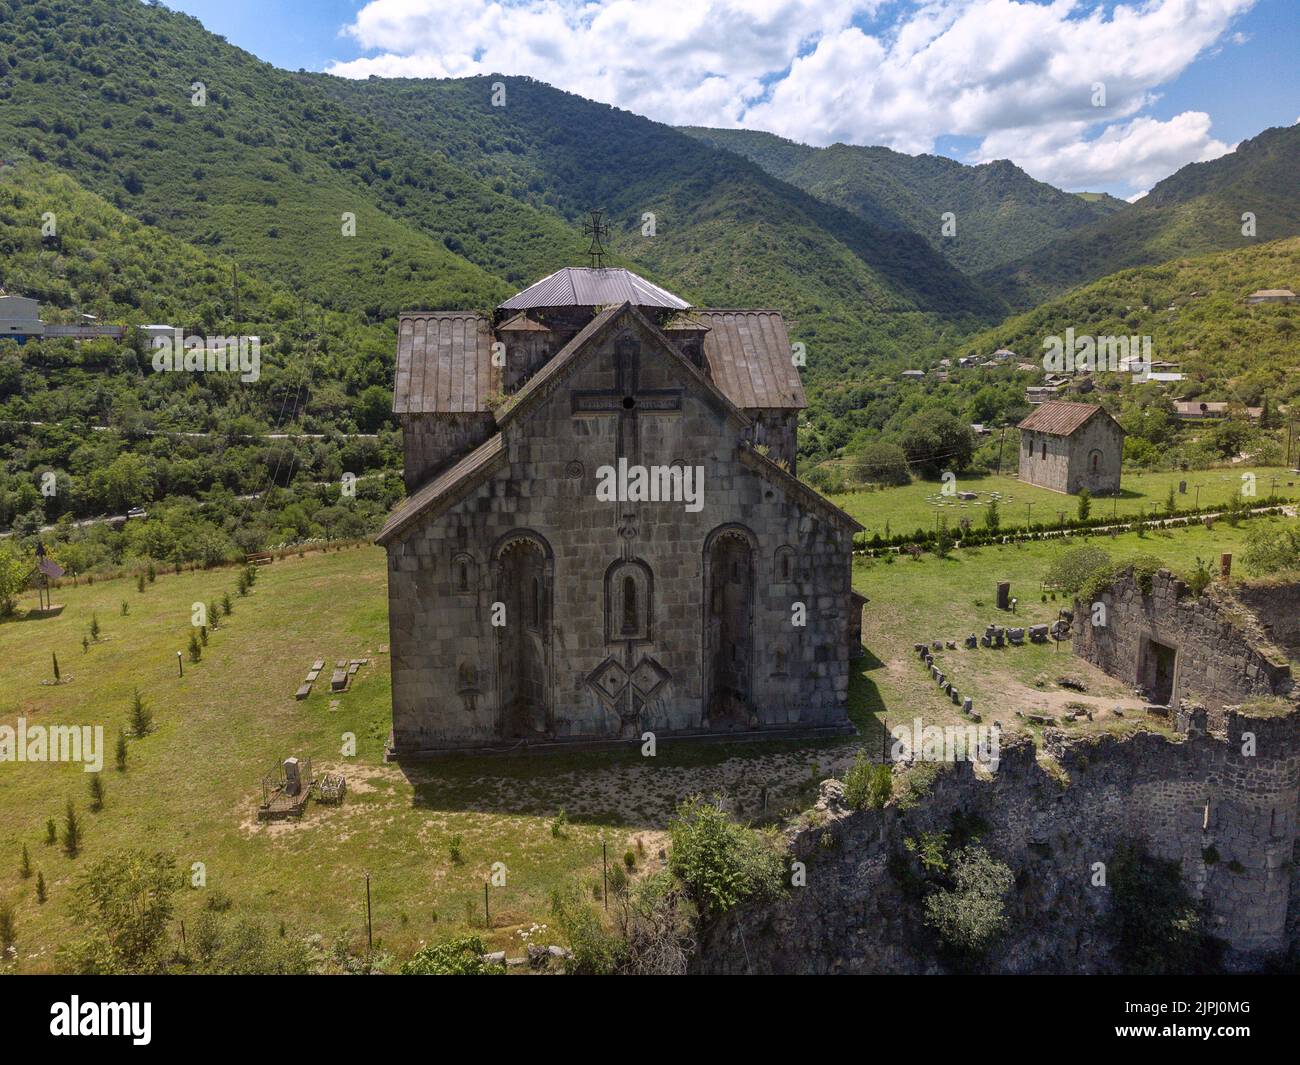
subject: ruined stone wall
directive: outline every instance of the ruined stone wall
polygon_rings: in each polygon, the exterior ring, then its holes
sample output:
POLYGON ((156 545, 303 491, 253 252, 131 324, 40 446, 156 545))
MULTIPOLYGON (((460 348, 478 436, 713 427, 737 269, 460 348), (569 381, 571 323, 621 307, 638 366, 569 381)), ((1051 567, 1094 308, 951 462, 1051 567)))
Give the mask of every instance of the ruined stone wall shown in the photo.
POLYGON ((1248 630, 1250 618, 1239 606, 1210 594, 1191 596, 1185 584, 1165 570, 1152 577, 1150 594, 1145 594, 1130 572, 1099 599, 1105 608, 1105 625, 1092 625, 1092 604, 1075 604, 1080 623, 1074 627, 1073 651, 1119 679, 1146 686, 1151 677, 1152 641, 1177 650, 1171 706, 1183 698, 1199 699, 1215 709, 1256 696, 1286 695, 1292 688, 1291 668, 1279 655, 1259 645, 1248 630))
POLYGON ((536 535, 546 546, 548 692, 555 740, 600 740, 718 728, 704 719, 708 667, 706 545, 725 528, 752 545, 754 601, 751 658, 753 721, 735 723, 756 730, 840 726, 847 721, 851 532, 809 509, 783 486, 737 461, 744 431, 701 397, 695 384, 644 336, 639 388, 684 390, 680 413, 640 415, 640 464, 704 467, 704 509, 690 513, 680 501, 617 505, 596 499, 598 467, 617 462, 618 415, 575 417, 569 390, 611 389, 615 384, 614 337, 541 406, 505 426, 508 466, 444 514, 415 524, 388 548, 395 748, 397 752, 497 744, 502 669, 498 631, 490 625, 492 603, 502 599, 498 576, 499 552, 512 537, 536 535), (611 638, 609 615, 617 612, 618 582, 610 592, 611 565, 634 561, 649 586, 649 630, 633 639, 611 638), (616 687, 628 676, 647 697, 632 705, 601 690, 607 667, 616 687), (467 591, 457 590, 458 559, 474 573, 467 591), (807 625, 793 625, 792 605, 804 603, 807 625))
POLYGON ((1264 633, 1294 659, 1300 659, 1300 581, 1292 580, 1287 582, 1261 583, 1235 586, 1234 595, 1253 612, 1260 621, 1264 633))
POLYGON ((1145 731, 1125 737, 1071 738, 1059 730, 1045 729, 1042 741, 1069 781, 1043 767, 1026 736, 1003 745, 996 774, 977 773, 967 761, 947 766, 926 794, 909 810, 893 802, 882 810, 855 812, 844 808, 839 782, 824 783, 821 803, 790 835, 791 856, 806 863, 806 887, 790 889, 777 904, 735 912, 707 932, 695 965, 701 972, 912 973, 943 971, 933 934, 923 925, 921 904, 894 870, 906 840, 928 831, 951 831, 958 819, 982 818, 985 828, 979 843, 1011 868, 1017 880, 1006 901, 1009 926, 979 967, 998 973, 1100 973, 1118 970, 1110 928, 1111 888, 1094 884, 1097 862, 1111 864, 1118 845, 1138 840, 1157 856, 1178 861, 1189 894, 1203 905, 1210 931, 1228 945, 1226 964, 1237 969, 1259 969, 1269 959, 1300 946, 1300 902, 1294 869, 1297 791, 1300 786, 1300 724, 1295 713, 1271 718, 1191 708, 1180 715, 1178 738, 1145 731))

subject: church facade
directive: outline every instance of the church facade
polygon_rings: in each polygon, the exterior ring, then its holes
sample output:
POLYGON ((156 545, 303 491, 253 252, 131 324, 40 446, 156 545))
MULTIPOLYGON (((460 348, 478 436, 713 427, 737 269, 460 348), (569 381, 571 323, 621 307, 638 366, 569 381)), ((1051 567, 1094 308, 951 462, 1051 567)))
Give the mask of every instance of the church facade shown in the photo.
POLYGON ((699 310, 625 269, 571 267, 534 284, 487 316, 460 312, 407 314, 401 317, 394 405, 404 429, 408 497, 391 515, 377 540, 387 549, 393 710, 392 757, 451 750, 674 736, 848 729, 846 694, 862 599, 850 589, 851 545, 859 524, 795 477, 797 417, 805 401, 783 319, 773 310, 699 310))

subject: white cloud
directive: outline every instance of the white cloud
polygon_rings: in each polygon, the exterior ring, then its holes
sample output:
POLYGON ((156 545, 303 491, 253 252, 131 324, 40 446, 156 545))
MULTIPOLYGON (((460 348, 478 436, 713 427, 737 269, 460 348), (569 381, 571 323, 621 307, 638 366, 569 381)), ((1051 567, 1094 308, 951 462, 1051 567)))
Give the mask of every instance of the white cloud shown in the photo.
POLYGON ((330 67, 335 74, 445 77, 487 73, 526 74, 579 94, 671 123, 762 128, 806 143, 884 144, 910 153, 931 151, 940 136, 969 137, 981 142, 973 158, 1009 157, 1038 177, 1073 188, 1093 187, 1111 173, 1128 190, 1146 186, 1184 163, 1226 150, 1210 136, 1208 116, 1190 111, 1163 122, 1138 117, 1165 86, 1201 55, 1229 39, 1233 20, 1255 0, 1148 0, 1106 8, 1073 0, 928 0, 903 10, 879 0, 499 0, 370 0, 345 32, 372 55, 330 67), (1105 106, 1093 106, 1098 82, 1105 86, 1105 106), (868 20, 877 14, 893 20, 883 30, 868 20))
POLYGON ((1083 124, 1068 123, 1046 130, 1028 132, 1019 129, 986 137, 981 149, 986 158, 1015 157, 1017 163, 1043 181, 1074 189, 1118 186, 1144 190, 1182 165, 1212 159, 1231 151, 1232 147, 1210 136, 1210 117, 1207 113, 1187 111, 1163 122, 1146 116, 1107 126, 1096 136, 1086 140, 1083 124))

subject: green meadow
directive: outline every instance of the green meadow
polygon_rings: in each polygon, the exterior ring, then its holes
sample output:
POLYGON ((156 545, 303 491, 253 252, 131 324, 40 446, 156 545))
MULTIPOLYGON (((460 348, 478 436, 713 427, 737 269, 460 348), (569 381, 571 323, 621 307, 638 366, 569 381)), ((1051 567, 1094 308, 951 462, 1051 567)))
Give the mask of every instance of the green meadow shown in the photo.
MULTIPOLYGON (((856 663, 849 696, 859 738, 824 742, 662 744, 656 758, 642 758, 638 744, 614 751, 453 758, 402 766, 383 762, 390 712, 384 555, 371 546, 286 558, 264 568, 248 596, 237 595, 235 569, 163 573, 141 593, 131 578, 57 589, 57 615, 40 616, 30 595, 0 628, 0 725, 102 725, 106 800, 100 812, 90 811, 89 774, 69 763, 0 763, 0 897, 16 908, 19 972, 60 971, 59 946, 78 935, 70 910, 77 875, 101 857, 128 847, 167 851, 187 875, 201 867, 207 884, 182 893, 172 935, 221 892, 240 914, 365 949, 365 876, 370 874, 375 946, 401 959, 429 942, 474 928, 492 948, 523 954, 520 930, 549 921, 551 892, 573 889, 600 905, 603 861, 630 862, 635 876, 661 867, 672 810, 689 794, 727 794, 742 820, 771 822, 810 805, 821 778, 842 773, 861 747, 874 754, 882 748, 881 723, 963 721, 936 689, 911 649, 917 640, 957 640, 939 659, 984 715, 1014 729, 1027 727, 1014 710, 1055 712, 1065 696, 1054 680, 1079 668, 1063 645, 965 651, 960 640, 990 623, 1050 622, 1065 603, 1042 596, 1041 583, 1053 558, 1081 539, 956 550, 950 557, 856 560, 853 585, 869 597, 864 627, 867 658, 856 663), (349 789, 341 807, 311 803, 301 822, 257 822, 262 776, 291 754, 347 776, 349 789), (189 639, 193 604, 217 601, 229 593, 234 612, 212 631, 200 662, 176 664, 189 639), (116 770, 112 751, 119 729, 126 729, 136 688, 152 711, 155 729, 129 741, 126 772, 116 770), (45 842, 47 819, 59 822, 70 798, 81 816, 84 844, 76 858, 45 842), (336 659, 369 658, 346 693, 331 695, 327 678, 336 659), (1010 580, 1019 602, 1014 621, 993 607, 998 580, 1010 580), (328 663, 311 696, 297 702, 294 692, 317 657, 328 663), (489 927, 483 928, 484 886, 498 862, 505 869, 505 885, 488 889, 489 927), (49 901, 35 900, 35 869, 44 874, 49 901), (31 855, 33 877, 18 875, 22 845, 31 855), (94 618, 101 636, 81 649, 94 618), (52 655, 58 655, 62 683, 53 684, 52 655)), ((1140 552, 1155 555, 1177 570, 1240 547, 1251 521, 1235 529, 1220 524, 1090 539, 1121 559, 1140 552)), ((1123 685, 1090 673, 1090 695, 1098 706, 1121 701, 1123 685)), ((1107 719, 1086 728, 1126 729, 1148 724, 1139 714, 1107 719)))
MULTIPOLYGON (((1023 483, 1016 476, 967 472, 958 476, 954 492, 976 492, 979 498, 968 501, 943 493, 940 481, 915 481, 910 485, 844 493, 831 498, 864 525, 867 537, 889 530, 892 535, 933 529, 942 517, 955 529, 964 518, 982 530, 990 500, 997 494, 1001 527, 1011 528, 1028 524, 1055 524, 1063 513, 1066 521, 1077 518, 1078 498, 1023 483)), ((1179 510, 1224 504, 1253 477, 1256 499, 1275 494, 1294 500, 1300 497, 1300 476, 1284 467, 1242 466, 1189 471, 1123 472, 1121 495, 1092 500, 1093 517, 1163 516, 1170 487, 1174 489, 1179 510), (1177 492, 1182 481, 1187 482, 1186 494, 1177 492)), ((1008 442, 1008 461, 1015 461, 1014 443, 1008 442)))

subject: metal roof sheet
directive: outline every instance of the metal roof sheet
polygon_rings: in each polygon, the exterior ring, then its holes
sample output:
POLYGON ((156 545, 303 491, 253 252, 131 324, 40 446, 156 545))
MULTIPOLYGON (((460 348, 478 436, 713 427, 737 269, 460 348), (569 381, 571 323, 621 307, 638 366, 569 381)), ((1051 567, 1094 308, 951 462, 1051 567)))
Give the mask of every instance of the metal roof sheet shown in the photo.
POLYGON ((500 305, 502 310, 521 310, 540 307, 583 306, 601 306, 626 303, 639 306, 681 310, 690 306, 686 301, 624 268, 610 267, 599 268, 567 267, 539 280, 500 305))
POLYGON ((1046 433, 1051 435, 1070 436, 1098 412, 1106 413, 1101 406, 1092 404, 1047 400, 1040 405, 1018 425, 1019 429, 1046 433))
POLYGON ((491 359, 492 335, 487 317, 469 312, 421 312, 400 315, 393 411, 398 414, 483 412, 487 410, 486 399, 494 387, 491 359))
POLYGON ((699 309, 691 314, 710 329, 703 340, 703 349, 714 381, 732 402, 741 409, 770 408, 798 409, 807 406, 797 368, 793 364, 791 346, 783 317, 779 312, 770 310, 699 309))

